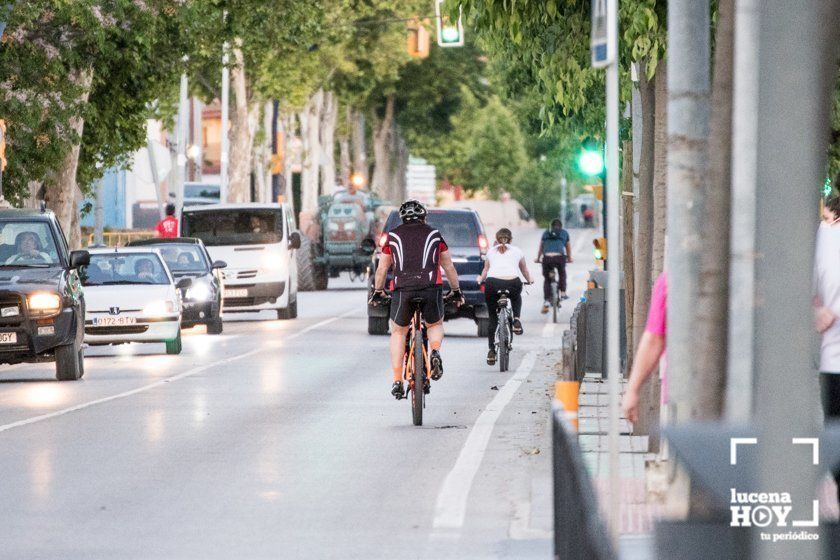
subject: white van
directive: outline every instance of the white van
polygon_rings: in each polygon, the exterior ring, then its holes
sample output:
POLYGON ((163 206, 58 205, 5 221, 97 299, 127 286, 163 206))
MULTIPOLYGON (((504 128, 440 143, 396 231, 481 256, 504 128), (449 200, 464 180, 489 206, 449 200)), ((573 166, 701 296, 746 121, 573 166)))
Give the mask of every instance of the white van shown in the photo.
POLYGON ((297 317, 297 282, 298 276, 295 250, 300 247, 300 234, 294 230, 294 219, 288 205, 272 204, 244 203, 240 204, 215 204, 187 207, 182 210, 181 225, 181 236, 201 239, 214 261, 224 261, 227 265, 224 272, 223 309, 225 313, 276 310, 279 319, 289 319, 297 317))

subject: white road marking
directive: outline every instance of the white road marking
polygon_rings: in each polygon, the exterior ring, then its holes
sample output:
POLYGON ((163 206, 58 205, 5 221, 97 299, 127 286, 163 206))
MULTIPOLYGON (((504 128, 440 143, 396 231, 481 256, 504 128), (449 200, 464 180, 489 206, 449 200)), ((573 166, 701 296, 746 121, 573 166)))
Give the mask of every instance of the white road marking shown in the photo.
MULTIPOLYGON (((55 411, 0 426, 0 432, 5 432, 20 427, 43 421, 102 404, 120 399, 151 390, 172 382, 193 376, 218 366, 258 354, 266 350, 266 345, 253 350, 210 363, 195 367, 180 374, 174 375, 134 389, 55 411)), ((310 332, 356 313, 358 309, 353 309, 335 317, 330 318, 305 328, 282 339, 279 344, 302 336, 310 332)))
POLYGON ((481 464, 496 422, 506 406, 511 400, 521 384, 525 381, 535 365, 537 351, 532 351, 526 354, 516 372, 505 384, 477 419, 452 469, 448 474, 440 490, 437 500, 433 525, 434 529, 457 529, 463 526, 468 498, 474 478, 481 464))

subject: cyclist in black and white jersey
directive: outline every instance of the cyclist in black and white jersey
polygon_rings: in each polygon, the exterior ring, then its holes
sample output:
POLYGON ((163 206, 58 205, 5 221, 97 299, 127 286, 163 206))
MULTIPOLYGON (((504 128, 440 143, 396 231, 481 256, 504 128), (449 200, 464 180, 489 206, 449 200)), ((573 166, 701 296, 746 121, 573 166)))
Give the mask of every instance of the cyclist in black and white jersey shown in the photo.
POLYGON ((400 206, 399 214, 403 223, 388 233, 388 242, 384 245, 375 276, 373 294, 370 302, 375 304, 385 299, 384 287, 388 270, 393 266, 394 275, 393 296, 390 306, 390 328, 391 332, 390 349, 394 380, 391 392, 398 400, 404 396, 402 377, 406 335, 413 315, 411 299, 422 298, 421 312, 427 325, 427 334, 430 348, 431 376, 434 381, 443 375, 442 359, 439 352, 444 335, 443 324, 444 317, 441 267, 452 289, 451 298, 459 305, 463 303, 463 296, 459 288, 458 276, 445 241, 438 230, 425 224, 426 208, 417 200, 408 200, 400 206))

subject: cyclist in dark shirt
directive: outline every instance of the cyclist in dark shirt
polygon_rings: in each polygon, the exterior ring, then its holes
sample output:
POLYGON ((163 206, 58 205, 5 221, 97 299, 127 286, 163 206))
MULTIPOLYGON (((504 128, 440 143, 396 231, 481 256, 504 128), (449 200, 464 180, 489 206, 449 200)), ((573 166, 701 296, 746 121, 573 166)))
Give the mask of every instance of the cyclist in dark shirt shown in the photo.
POLYGON ((423 301, 420 308, 427 327, 427 334, 431 350, 430 359, 432 380, 440 379, 443 373, 442 359, 439 352, 444 335, 443 326, 443 303, 441 267, 445 273, 457 305, 463 304, 463 296, 459 288, 458 276, 446 244, 439 231, 425 224, 426 208, 419 202, 411 199, 400 206, 399 213, 403 223, 388 233, 388 242, 384 245, 375 276, 374 291, 369 302, 375 304, 385 300, 384 286, 388 270, 393 266, 394 272, 393 288, 394 292, 390 307, 391 327, 390 350, 394 380, 390 394, 400 400, 405 394, 402 379, 402 371, 406 337, 413 314, 411 300, 420 297, 423 301))
POLYGON ((562 226, 562 221, 558 217, 551 222, 550 228, 543 233, 535 262, 542 263, 542 270, 544 278, 544 303, 541 313, 547 314, 552 300, 551 286, 551 274, 553 270, 557 273, 561 299, 568 299, 566 292, 567 287, 566 264, 573 261, 571 251, 569 234, 562 226))

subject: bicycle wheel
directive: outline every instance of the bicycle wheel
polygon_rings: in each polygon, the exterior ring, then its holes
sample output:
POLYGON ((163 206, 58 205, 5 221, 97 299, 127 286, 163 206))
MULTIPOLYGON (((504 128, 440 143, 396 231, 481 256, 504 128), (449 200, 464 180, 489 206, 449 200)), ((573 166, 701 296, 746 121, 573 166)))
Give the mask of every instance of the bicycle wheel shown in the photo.
POLYGON ((424 391, 426 375, 425 359, 423 354, 424 346, 422 331, 419 327, 414 330, 413 358, 414 362, 414 385, 412 397, 412 410, 413 422, 415 426, 421 426, 423 421, 424 391))
POLYGON ((556 283, 552 283, 551 290, 552 288, 552 298, 551 302, 552 306, 552 311, 553 323, 557 323, 558 319, 558 311, 560 304, 559 296, 558 291, 558 287, 556 283))
POLYGON ((500 372, 507 372, 509 365, 510 339, 510 322, 507 309, 503 308, 499 313, 498 319, 499 323, 498 332, 498 353, 500 372))

